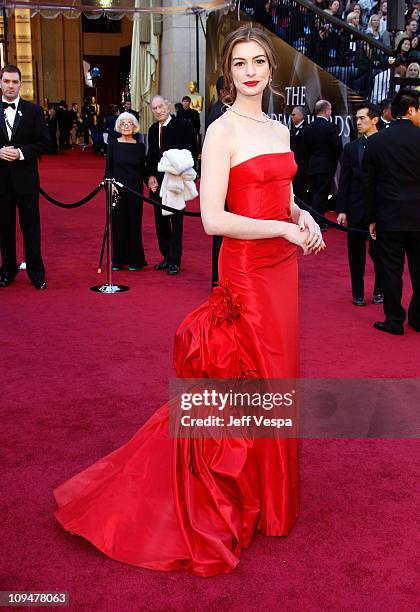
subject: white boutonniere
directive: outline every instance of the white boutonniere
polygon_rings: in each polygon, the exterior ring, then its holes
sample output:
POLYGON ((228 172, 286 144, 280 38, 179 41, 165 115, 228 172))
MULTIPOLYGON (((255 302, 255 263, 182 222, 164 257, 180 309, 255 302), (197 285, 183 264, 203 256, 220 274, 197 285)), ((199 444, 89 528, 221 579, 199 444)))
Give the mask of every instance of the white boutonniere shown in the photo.
POLYGON ((22 113, 19 109, 17 112, 20 117, 22 117, 22 113))

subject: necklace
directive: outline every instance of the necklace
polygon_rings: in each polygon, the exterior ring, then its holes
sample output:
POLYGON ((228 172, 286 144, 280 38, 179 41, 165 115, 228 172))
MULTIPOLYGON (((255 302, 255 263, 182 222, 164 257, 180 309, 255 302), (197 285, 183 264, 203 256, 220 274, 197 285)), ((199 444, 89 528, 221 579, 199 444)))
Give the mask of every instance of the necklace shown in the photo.
POLYGON ((271 119, 267 114, 262 111, 262 113, 264 117, 264 119, 258 119, 254 117, 244 114, 240 113, 234 109, 229 105, 225 103, 223 104, 226 106, 227 110, 232 112, 239 116, 249 119, 250 119, 259 123, 266 123, 271 121, 271 119))

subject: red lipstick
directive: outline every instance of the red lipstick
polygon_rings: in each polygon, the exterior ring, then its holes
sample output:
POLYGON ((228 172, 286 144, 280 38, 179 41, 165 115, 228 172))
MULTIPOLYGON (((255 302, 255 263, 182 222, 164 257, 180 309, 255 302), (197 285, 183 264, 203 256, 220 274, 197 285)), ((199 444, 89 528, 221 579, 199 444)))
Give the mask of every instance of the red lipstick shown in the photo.
POLYGON ((245 85, 249 87, 254 87, 260 82, 258 81, 247 81, 249 82, 244 82, 244 86, 245 85))

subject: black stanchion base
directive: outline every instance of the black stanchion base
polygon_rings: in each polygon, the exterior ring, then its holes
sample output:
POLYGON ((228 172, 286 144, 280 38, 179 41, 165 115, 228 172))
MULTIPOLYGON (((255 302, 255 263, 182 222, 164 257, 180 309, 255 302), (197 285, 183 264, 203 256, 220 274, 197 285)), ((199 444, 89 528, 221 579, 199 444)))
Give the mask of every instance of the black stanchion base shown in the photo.
POLYGON ((99 285, 91 287, 90 290, 96 292, 108 294, 112 294, 117 293, 128 291, 130 287, 122 285, 118 285, 114 284, 111 285, 105 284, 101 285, 99 285))

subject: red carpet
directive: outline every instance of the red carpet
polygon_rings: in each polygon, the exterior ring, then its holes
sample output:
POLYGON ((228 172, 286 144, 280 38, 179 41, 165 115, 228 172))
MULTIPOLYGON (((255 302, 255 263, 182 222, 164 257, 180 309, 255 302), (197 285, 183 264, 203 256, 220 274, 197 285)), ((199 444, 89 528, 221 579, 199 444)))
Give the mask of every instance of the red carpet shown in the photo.
MULTIPOLYGON (((207 298, 210 282, 210 242, 196 219, 186 219, 182 274, 173 278, 149 268, 141 272, 116 272, 117 281, 131 286, 129 293, 118 295, 98 295, 88 289, 105 277, 96 274, 104 217, 104 198, 102 193, 95 200, 76 210, 61 210, 42 200, 43 251, 50 289, 46 292, 35 291, 22 271, 13 287, 0 290, 2 433, 1 460, 3 468, 1 590, 68 590, 73 610, 217 610, 353 611, 362 609, 404 611, 416 609, 418 573, 416 569, 418 500, 417 444, 415 440, 303 440, 301 458, 301 517, 288 539, 266 538, 258 534, 233 574, 204 580, 181 573, 162 573, 138 569, 109 560, 82 539, 66 534, 53 519, 53 487, 126 441, 167 397, 171 365, 173 332, 186 313, 207 298)), ((330 230, 326 235, 328 249, 324 254, 300 259, 301 284, 302 374, 309 377, 417 377, 420 336, 410 329, 403 338, 375 332, 371 323, 384 317, 380 306, 352 307, 344 235, 330 230)), ((73 201, 85 195, 102 178, 102 160, 88 152, 43 159, 41 166, 43 188, 62 201, 73 201)), ((144 242, 149 265, 159 261, 151 210, 147 205, 144 226, 144 242)), ((366 288, 372 288, 371 263, 366 288)))

